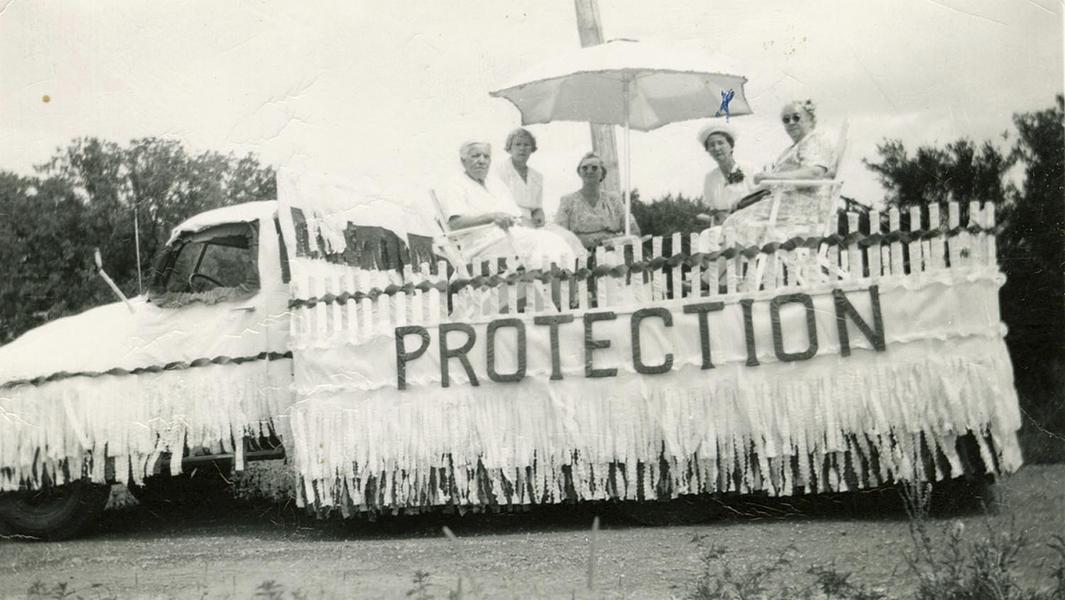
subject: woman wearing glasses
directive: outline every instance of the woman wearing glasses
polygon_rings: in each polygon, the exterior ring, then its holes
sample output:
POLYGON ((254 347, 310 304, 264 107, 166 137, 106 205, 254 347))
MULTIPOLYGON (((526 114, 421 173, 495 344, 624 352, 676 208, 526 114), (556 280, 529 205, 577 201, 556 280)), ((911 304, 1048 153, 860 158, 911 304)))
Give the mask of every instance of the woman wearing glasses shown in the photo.
MULTIPOLYGON (((734 229, 738 242, 743 245, 757 245, 772 241, 782 241, 793 237, 819 235, 820 224, 825 218, 824 213, 831 200, 828 188, 796 185, 782 190, 777 217, 772 229, 768 228, 773 202, 767 197, 745 207, 742 200, 739 209, 725 220, 722 227, 734 229)), ((833 175, 835 151, 831 142, 820 132, 816 130, 816 107, 810 99, 788 103, 781 111, 781 119, 787 133, 793 142, 767 170, 753 175, 752 180, 756 185, 779 180, 823 179, 833 175)))
POLYGON ((816 130, 816 108, 813 102, 809 99, 790 103, 784 106, 781 112, 781 119, 787 133, 794 143, 785 150, 767 172, 755 174, 753 179, 756 184, 762 181, 789 179, 817 179, 824 178, 834 165, 834 150, 831 142, 822 134, 816 130))
MULTIPOLYGON (((582 189, 562 197, 555 219, 556 224, 572 232, 578 237, 585 248, 592 249, 607 239, 624 234, 625 213, 623 201, 617 193, 603 190, 600 185, 608 173, 601 158, 592 151, 582 157, 577 166, 577 172, 582 182, 582 189)), ((630 216, 630 233, 638 236, 640 232, 635 220, 630 216)))

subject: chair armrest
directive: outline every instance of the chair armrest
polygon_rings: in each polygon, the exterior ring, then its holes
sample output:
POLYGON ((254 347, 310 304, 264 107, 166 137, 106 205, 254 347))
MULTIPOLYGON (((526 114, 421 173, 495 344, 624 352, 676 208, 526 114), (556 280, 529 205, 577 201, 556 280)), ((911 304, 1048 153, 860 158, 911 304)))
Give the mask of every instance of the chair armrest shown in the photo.
POLYGON ((468 234, 474 233, 499 227, 494 223, 488 223, 486 224, 478 225, 465 228, 455 229, 450 230, 444 233, 449 238, 457 238, 462 237, 468 234))
POLYGON ((843 183, 839 180, 833 179, 784 179, 782 180, 764 180, 759 184, 769 187, 819 187, 836 185, 843 183))

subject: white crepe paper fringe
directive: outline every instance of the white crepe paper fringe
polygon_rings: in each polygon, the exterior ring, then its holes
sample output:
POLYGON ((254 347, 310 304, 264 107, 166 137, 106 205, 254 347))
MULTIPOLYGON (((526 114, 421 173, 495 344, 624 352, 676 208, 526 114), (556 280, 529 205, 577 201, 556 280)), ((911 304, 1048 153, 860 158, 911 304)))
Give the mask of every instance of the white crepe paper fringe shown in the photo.
MULTIPOLYGON (((215 452, 234 452, 238 470, 243 466, 243 435, 267 435, 272 424, 275 431, 288 429, 285 416, 290 405, 291 359, 215 365, 132 375, 79 376, 37 385, 24 385, 0 390, 0 491, 18 490, 21 485, 36 488, 46 481, 58 484, 88 475, 96 483, 106 480, 106 457, 114 460, 114 476, 119 483, 141 483, 146 475, 151 475, 159 456, 167 451, 180 458, 185 448, 205 447, 215 452)), ((173 474, 180 473, 181 460, 170 461, 173 474)))
POLYGON ((862 369, 819 369, 816 377, 805 376, 810 367, 799 366, 792 377, 738 378, 727 384, 703 383, 702 390, 683 385, 691 370, 669 374, 671 381, 651 390, 636 379, 603 383, 580 379, 508 390, 466 388, 435 401, 397 402, 397 396, 382 394, 301 401, 292 410, 299 502, 350 511, 391 510, 437 505, 476 506, 557 503, 567 500, 650 499, 697 493, 764 491, 774 496, 870 487, 893 481, 935 480, 968 472, 1009 473, 1023 462, 1015 434, 1021 424, 1008 356, 1000 344, 983 359, 935 356, 922 363, 865 365, 862 369), (959 437, 968 435, 976 441, 978 456, 965 456, 957 450, 959 437))

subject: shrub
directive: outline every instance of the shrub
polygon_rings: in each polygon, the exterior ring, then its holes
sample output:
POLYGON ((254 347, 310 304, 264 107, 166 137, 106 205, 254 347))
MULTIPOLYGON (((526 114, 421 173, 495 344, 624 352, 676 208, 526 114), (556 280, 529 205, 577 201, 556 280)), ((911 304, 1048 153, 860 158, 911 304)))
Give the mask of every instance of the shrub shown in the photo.
POLYGON ((670 194, 658 199, 647 202, 641 200, 638 190, 633 191, 632 213, 643 235, 663 236, 667 237, 675 233, 689 234, 699 232, 706 228, 706 224, 695 219, 698 214, 708 212, 698 202, 680 195, 674 197, 670 194))

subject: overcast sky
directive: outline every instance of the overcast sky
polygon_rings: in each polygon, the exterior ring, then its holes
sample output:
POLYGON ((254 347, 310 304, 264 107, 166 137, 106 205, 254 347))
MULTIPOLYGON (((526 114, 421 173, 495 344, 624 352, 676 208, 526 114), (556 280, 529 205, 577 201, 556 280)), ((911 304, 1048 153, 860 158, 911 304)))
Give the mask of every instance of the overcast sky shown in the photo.
MULTIPOLYGON (((145 135, 180 139, 194 150, 253 152, 277 167, 307 169, 418 195, 459 169, 456 147, 468 137, 487 137, 497 143, 496 159, 502 159, 502 139, 521 119, 511 104, 487 95, 538 60, 579 46, 572 0, 407 2, 335 2, 213 1, 173 2, 0 0, 0 168, 26 173, 75 136, 95 135, 121 142, 145 135)), ((739 133, 736 156, 759 166, 774 159, 789 142, 778 119, 781 105, 791 98, 812 98, 819 104, 819 123, 828 130, 849 119, 850 135, 844 193, 872 203, 883 194, 861 163, 883 138, 901 138, 910 147, 965 137, 1002 140, 1013 113, 1049 107, 1063 87, 1062 4, 1051 0, 856 0, 726 2, 719 0, 674 0, 662 7, 645 0, 599 0, 605 36, 685 44, 730 56, 748 79, 747 95, 756 114, 732 120, 739 133)), ((633 184, 652 197, 669 192, 700 193, 703 175, 713 164, 693 138, 705 121, 691 121, 633 135, 633 184)), ((579 187, 574 163, 591 145, 586 125, 557 123, 531 127, 541 144, 531 163, 545 174, 549 213, 561 195, 579 187)))

